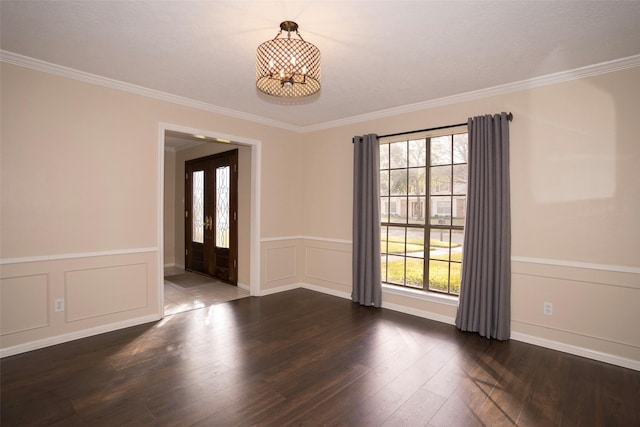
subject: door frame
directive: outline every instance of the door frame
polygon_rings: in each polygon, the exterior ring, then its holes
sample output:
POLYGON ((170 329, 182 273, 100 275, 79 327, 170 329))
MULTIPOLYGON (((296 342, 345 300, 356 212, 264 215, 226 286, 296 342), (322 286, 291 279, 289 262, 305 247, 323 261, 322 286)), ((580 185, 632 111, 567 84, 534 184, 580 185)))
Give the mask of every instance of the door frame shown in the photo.
POLYGON ((157 206, 157 240, 158 244, 157 275, 158 311, 160 318, 164 318, 164 165, 165 131, 173 131, 193 135, 199 135, 224 143, 232 142, 237 145, 250 147, 251 152, 250 237, 250 276, 249 291, 251 296, 260 296, 261 251, 260 246, 260 217, 261 195, 261 141, 240 136, 226 134, 212 130, 194 128, 168 123, 160 122, 158 132, 157 206))

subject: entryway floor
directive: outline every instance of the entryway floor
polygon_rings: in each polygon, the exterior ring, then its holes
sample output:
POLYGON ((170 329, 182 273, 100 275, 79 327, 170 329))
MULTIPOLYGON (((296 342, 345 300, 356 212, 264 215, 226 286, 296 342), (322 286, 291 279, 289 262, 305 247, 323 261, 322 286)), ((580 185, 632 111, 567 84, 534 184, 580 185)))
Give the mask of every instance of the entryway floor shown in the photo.
POLYGON ((249 291, 225 283, 213 278, 209 278, 205 276, 199 276, 204 279, 201 284, 194 285, 192 280, 189 286, 184 287, 171 282, 171 276, 196 274, 196 273, 187 272, 183 269, 174 267, 165 268, 164 275, 164 312, 165 316, 196 309, 204 308, 213 305, 249 296, 249 291))

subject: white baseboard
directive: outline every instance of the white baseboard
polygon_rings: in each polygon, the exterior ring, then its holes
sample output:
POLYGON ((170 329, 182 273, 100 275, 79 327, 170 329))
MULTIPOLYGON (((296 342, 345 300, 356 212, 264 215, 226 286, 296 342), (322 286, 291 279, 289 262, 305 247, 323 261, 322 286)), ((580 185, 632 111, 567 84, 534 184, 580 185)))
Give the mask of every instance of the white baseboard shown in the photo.
POLYGON ((316 285, 301 283, 299 287, 306 289, 322 293, 350 300, 352 296, 348 293, 335 290, 316 285))
POLYGON ((556 341, 546 339, 517 332, 512 332, 510 337, 511 339, 546 348, 607 363, 635 370, 640 372, 640 361, 626 358, 581 347, 576 346, 556 341))
POLYGON ((384 308, 427 319, 432 320, 451 325, 455 325, 455 318, 423 310, 412 308, 397 304, 382 302, 382 308, 384 308))
POLYGON ((239 282, 237 282, 237 287, 244 290, 249 291, 250 291, 250 286, 246 284, 239 282))
POLYGON ((160 320, 160 317, 154 314, 105 325, 51 337, 14 346, 0 349, 0 358, 6 357, 42 348, 96 335, 143 324, 160 320))
MULTIPOLYGON (((0 358, 6 357, 50 346, 142 324, 161 320, 157 315, 149 315, 133 319, 78 331, 34 341, 10 347, 0 349, 0 358)), ((510 338, 514 340, 591 359, 634 370, 640 371, 640 361, 626 358, 564 343, 517 332, 512 332, 510 338)), ((316 285, 303 283, 296 283, 260 291, 260 296, 264 296, 301 288, 310 290, 346 299, 351 299, 351 294, 316 285)), ((452 325, 456 324, 454 318, 423 310, 416 309, 397 304, 383 302, 382 307, 387 309, 452 325)), ((249 290, 249 286, 245 284, 237 283, 240 288, 249 290)))
POLYGON ((284 285, 282 286, 273 288, 265 289, 261 289, 259 292, 258 296, 265 296, 282 292, 288 291, 302 287, 301 286, 301 284, 297 283, 295 284, 284 285))
MULTIPOLYGON (((510 338, 516 341, 520 341, 541 347, 559 351, 618 366, 640 371, 640 361, 635 360, 593 350, 547 339, 516 332, 512 332, 510 338)), ((436 321, 451 325, 455 325, 455 318, 423 310, 412 308, 397 304, 383 302, 382 307, 387 309, 436 321)), ((270 289, 268 293, 275 293, 299 288, 303 288, 330 295, 347 299, 351 299, 351 295, 345 292, 342 292, 316 285, 301 283, 299 284, 289 285, 278 288, 270 289)), ((260 295, 267 295, 266 292, 260 295)))
MULTIPOLYGON (((397 304, 383 302, 382 307, 391 310, 432 320, 452 325, 455 325, 455 318, 434 313, 427 311, 411 308, 397 304)), ((317 285, 305 283, 300 283, 269 289, 261 294, 261 296, 292 290, 298 288, 302 288, 330 295, 351 300, 351 294, 317 285)))
POLYGON ((184 270, 185 268, 184 266, 176 263, 171 263, 167 264, 164 264, 163 268, 176 268, 184 270))
POLYGON ((259 296, 264 296, 278 293, 292 290, 301 288, 310 290, 338 297, 347 299, 351 299, 351 295, 348 293, 335 290, 316 285, 309 284, 305 283, 296 283, 278 287, 261 290, 259 296))

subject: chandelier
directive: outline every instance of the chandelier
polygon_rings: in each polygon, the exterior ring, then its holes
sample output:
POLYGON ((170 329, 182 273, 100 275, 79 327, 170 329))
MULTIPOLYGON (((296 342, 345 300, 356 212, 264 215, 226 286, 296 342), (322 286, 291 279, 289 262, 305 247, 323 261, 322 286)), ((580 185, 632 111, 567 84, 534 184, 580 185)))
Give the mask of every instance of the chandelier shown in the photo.
POLYGON ((320 90, 320 52, 317 47, 303 40, 298 31, 298 24, 292 21, 285 21, 280 24, 280 30, 274 39, 265 42, 259 45, 257 49, 256 74, 256 85, 259 90, 269 95, 279 97, 303 97, 311 95, 320 90), (296 32, 293 39, 291 32, 296 32), (286 31, 286 36, 282 33, 286 31))

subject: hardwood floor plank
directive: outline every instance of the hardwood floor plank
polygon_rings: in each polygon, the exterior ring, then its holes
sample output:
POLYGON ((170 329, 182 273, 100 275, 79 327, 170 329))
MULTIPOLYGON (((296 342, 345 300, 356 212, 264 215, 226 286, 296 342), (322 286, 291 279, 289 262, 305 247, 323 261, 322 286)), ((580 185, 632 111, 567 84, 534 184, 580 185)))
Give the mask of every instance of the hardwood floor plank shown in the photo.
POLYGON ((406 400, 400 408, 382 424, 383 427, 404 426, 410 427, 427 425, 428 421, 434 416, 446 401, 445 398, 436 394, 421 388, 416 391, 410 398, 406 400))
POLYGON ((515 341, 497 342, 459 331, 452 326, 388 310, 363 307, 350 301, 306 290, 299 289, 259 298, 246 298, 170 316, 159 322, 138 326, 0 359, 0 424, 4 426, 250 426, 426 426, 520 425, 525 426, 640 426, 640 373, 515 341))
POLYGON ((545 351, 540 353, 539 366, 537 370, 531 392, 524 404, 523 409, 517 421, 518 425, 529 426, 545 425, 550 426, 557 426, 561 424, 563 408, 565 403, 564 399, 572 397, 566 395, 570 362, 565 354, 557 352, 549 352, 545 351))
POLYGON ((480 426, 484 427, 485 425, 467 405, 463 401, 453 398, 449 398, 429 421, 427 425, 430 427, 445 427, 458 426, 473 427, 480 426))
POLYGON ((331 398, 342 391, 368 371, 368 368, 356 363, 351 363, 345 366, 338 366, 335 373, 328 378, 317 382, 308 384, 297 393, 288 397, 286 401, 281 405, 273 409, 267 414, 260 419, 259 424, 270 426, 299 425, 311 423, 315 418, 309 415, 320 403, 331 398))
POLYGON ((628 396, 635 396, 640 398, 640 375, 635 371, 628 369, 610 367, 606 365, 598 364, 600 374, 599 378, 602 383, 602 392, 600 396, 603 407, 603 420, 608 425, 633 425, 640 426, 640 405, 637 398, 635 402, 628 396))
POLYGON ((480 407, 473 408, 480 419, 485 425, 500 426, 511 426, 516 425, 527 398, 531 393, 538 369, 540 369, 537 347, 525 344, 513 346, 505 342, 497 342, 492 344, 486 355, 478 363, 495 378, 495 383, 487 398, 480 407))
POLYGON ((452 346, 447 346, 443 351, 450 355, 447 361, 441 368, 424 386, 425 389, 442 396, 446 398, 450 398, 467 377, 467 372, 473 368, 491 344, 487 339, 482 340, 478 335, 464 334, 456 337, 454 333, 455 340, 453 340, 452 346))
POLYGON ((441 368, 447 361, 446 352, 442 353, 439 351, 441 346, 430 347, 428 352, 421 357, 410 364, 404 363, 400 365, 405 367, 401 374, 397 376, 376 393, 371 396, 366 413, 358 415, 358 419, 365 419, 371 424, 375 424, 377 420, 384 420, 390 418, 399 411, 404 404, 412 399, 417 393, 424 396, 429 396, 431 392, 425 393, 418 393, 422 388, 441 368))
POLYGON ((565 403, 562 419, 562 425, 585 425, 589 424, 607 426, 619 426, 640 425, 639 421, 636 415, 639 404, 630 405, 625 396, 635 390, 625 387, 625 381, 620 375, 625 374, 617 370, 608 369, 597 362, 576 358, 580 362, 571 364, 569 371, 569 378, 566 394, 572 395, 572 399, 565 403))
POLYGON ((5 426, 48 426, 77 415, 76 414, 71 402, 67 399, 58 395, 55 391, 48 390, 44 387, 36 386, 28 389, 12 393, 2 389, 1 402, 0 425, 5 426))

